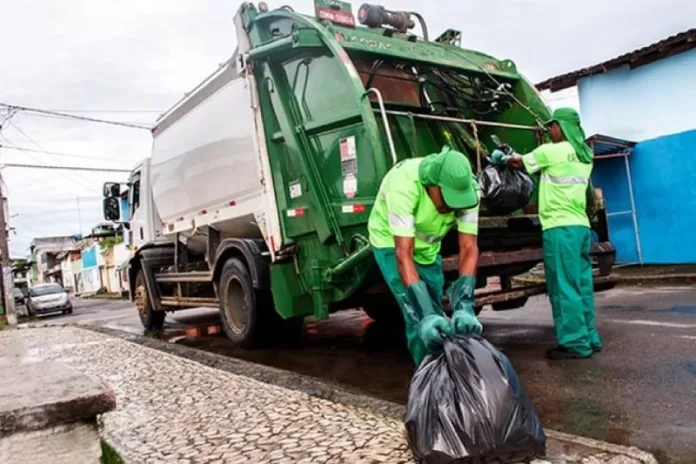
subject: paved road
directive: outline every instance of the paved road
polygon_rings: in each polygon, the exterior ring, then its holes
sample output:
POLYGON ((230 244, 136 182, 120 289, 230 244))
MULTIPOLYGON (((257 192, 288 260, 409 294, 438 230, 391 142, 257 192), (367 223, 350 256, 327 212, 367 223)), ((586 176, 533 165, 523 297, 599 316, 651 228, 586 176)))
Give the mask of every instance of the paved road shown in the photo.
MULTIPOLYGON (((485 329, 485 336, 509 356, 523 380, 547 427, 617 443, 637 446, 652 451, 662 462, 696 462, 696 329, 696 289, 675 287, 671 288, 620 288, 597 295, 598 323, 606 348, 591 360, 556 363, 543 359, 544 350, 555 345, 549 305, 544 297, 533 298, 522 310, 497 313, 484 311, 481 316, 485 329)), ((400 332, 370 322, 360 311, 347 311, 334 316, 327 322, 306 322, 306 337, 301 341, 254 351, 237 351, 221 336, 184 341, 188 345, 326 379, 378 397, 400 402, 405 402, 412 366, 400 332)), ((56 318, 62 322, 73 319, 142 333, 135 312, 122 302, 89 302, 76 303, 74 316, 56 318)), ((175 319, 168 315, 168 328, 174 329, 188 323, 200 323, 214 319, 214 313, 198 311, 187 316, 185 311, 175 319)))
MULTIPOLYGON (((101 299, 88 299, 72 298, 74 310, 73 315, 51 314, 39 317, 38 321, 51 325, 73 324, 102 326, 139 334, 145 333, 133 303, 129 301, 101 299)), ((165 331, 175 331, 193 325, 198 325, 219 322, 218 311, 204 308, 200 309, 189 310, 175 314, 168 314, 165 321, 165 331)))

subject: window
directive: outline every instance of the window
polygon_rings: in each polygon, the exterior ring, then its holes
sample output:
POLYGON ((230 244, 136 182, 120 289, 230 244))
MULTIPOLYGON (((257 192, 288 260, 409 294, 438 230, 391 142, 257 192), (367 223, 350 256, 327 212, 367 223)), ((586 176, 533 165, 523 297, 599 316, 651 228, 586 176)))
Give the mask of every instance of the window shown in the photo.
POLYGON ((139 171, 133 174, 129 183, 130 184, 129 195, 130 196, 129 200, 130 213, 128 218, 132 220, 135 213, 139 207, 140 203, 140 191, 141 175, 139 171))

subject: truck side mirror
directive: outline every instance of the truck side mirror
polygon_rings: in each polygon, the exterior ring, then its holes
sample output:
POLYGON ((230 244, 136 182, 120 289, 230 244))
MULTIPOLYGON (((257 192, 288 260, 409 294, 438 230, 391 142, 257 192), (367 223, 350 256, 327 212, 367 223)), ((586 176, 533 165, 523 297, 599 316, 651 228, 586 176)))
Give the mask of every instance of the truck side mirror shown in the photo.
POLYGON ((120 196, 121 185, 119 183, 111 182, 106 182, 103 186, 103 197, 116 197, 120 196))
POLYGON ((103 199, 103 214, 105 219, 109 221, 116 222, 120 222, 121 219, 120 200, 118 197, 107 197, 103 199))

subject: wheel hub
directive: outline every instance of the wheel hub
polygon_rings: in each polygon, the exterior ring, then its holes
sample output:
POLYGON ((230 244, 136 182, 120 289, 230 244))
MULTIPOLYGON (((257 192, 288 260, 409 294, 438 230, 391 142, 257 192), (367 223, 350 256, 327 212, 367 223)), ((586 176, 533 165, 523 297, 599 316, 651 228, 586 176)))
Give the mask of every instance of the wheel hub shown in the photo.
POLYGON ((136 288, 135 296, 135 300, 136 306, 138 311, 141 316, 145 316, 147 312, 147 291, 144 285, 141 285, 136 288))
POLYGON ((231 330, 238 334, 242 334, 246 328, 247 324, 247 315, 248 311, 243 288, 240 281, 234 278, 228 281, 226 289, 226 301, 225 308, 228 324, 231 330))

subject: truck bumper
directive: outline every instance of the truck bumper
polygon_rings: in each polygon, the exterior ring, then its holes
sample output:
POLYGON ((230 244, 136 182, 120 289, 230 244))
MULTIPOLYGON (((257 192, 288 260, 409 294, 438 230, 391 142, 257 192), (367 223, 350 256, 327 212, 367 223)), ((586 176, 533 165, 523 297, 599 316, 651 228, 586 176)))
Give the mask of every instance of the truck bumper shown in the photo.
MULTIPOLYGON (((542 282, 532 282, 528 284, 512 285, 510 279, 506 277, 506 269, 526 266, 530 268, 543 261, 543 251, 541 247, 537 247, 507 252, 482 252, 479 257, 478 268, 486 276, 501 275, 501 284, 499 288, 491 287, 481 288, 476 291, 476 306, 480 307, 491 304, 497 310, 511 309, 522 306, 530 296, 546 293, 546 285, 542 282)), ((615 258, 616 250, 610 242, 599 242, 593 244, 591 248, 591 256, 595 265, 593 272, 594 288, 596 292, 612 289, 616 284, 617 280, 611 273, 615 258)), ((448 272, 455 272, 458 267, 458 256, 451 256, 443 259, 443 271, 448 272)))

